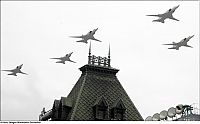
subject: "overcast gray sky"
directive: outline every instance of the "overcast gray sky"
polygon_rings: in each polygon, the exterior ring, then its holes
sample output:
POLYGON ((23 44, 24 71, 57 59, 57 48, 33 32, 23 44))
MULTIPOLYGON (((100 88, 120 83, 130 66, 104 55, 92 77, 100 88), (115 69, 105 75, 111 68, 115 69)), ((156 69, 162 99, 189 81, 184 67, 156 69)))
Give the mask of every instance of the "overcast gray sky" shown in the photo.
POLYGON ((59 1, 29 1, 27 2, 1 1, 1 69, 14 69, 17 65, 24 64, 22 70, 30 75, 17 74, 19 76, 9 76, 7 72, 1 72, 1 120, 37 120, 42 108, 51 109, 53 104, 54 99, 58 99, 62 96, 66 97, 82 73, 77 69, 87 63, 88 50, 89 44, 80 43, 74 42, 79 39, 70 38, 69 36, 80 35, 85 34, 91 30, 99 28, 94 36, 103 42, 92 41, 92 54, 107 57, 109 42, 111 46, 111 66, 120 70, 117 74, 118 79, 145 120, 147 116, 160 112, 178 104, 190 104, 199 102, 199 1, 188 2, 174 1, 145 1, 141 2, 137 1, 108 1, 96 1, 92 2, 82 1, 69 2, 59 1), (181 6, 174 12, 174 17, 181 21, 176 21, 167 19, 164 24, 151 21, 158 18, 145 16, 149 14, 160 14, 177 5, 181 6), (178 42, 184 38, 192 35, 196 35, 187 43, 195 48, 182 47, 178 50, 169 50, 167 46, 161 45, 167 43, 178 42), (70 58, 78 63, 65 62, 67 63, 64 65, 48 58, 63 56, 70 52, 74 52, 70 58))

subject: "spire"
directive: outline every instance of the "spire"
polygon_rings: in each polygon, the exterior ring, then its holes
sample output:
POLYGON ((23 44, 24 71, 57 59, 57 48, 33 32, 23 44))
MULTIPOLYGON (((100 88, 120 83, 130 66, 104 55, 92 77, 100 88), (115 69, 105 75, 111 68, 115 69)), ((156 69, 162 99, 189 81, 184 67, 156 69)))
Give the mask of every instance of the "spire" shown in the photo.
POLYGON ((108 57, 103 57, 99 56, 91 55, 91 41, 89 47, 88 63, 89 65, 93 65, 104 66, 110 67, 110 45, 109 43, 109 48, 108 57))
POLYGON ((108 65, 110 68, 110 44, 109 42, 109 46, 108 59, 108 65))
POLYGON ((89 57, 91 54, 91 42, 90 40, 89 52, 89 57))
POLYGON ((90 43, 89 50, 88 63, 89 64, 91 64, 91 41, 90 43))
POLYGON ((109 43, 109 48, 108 57, 110 60, 110 45, 109 43))

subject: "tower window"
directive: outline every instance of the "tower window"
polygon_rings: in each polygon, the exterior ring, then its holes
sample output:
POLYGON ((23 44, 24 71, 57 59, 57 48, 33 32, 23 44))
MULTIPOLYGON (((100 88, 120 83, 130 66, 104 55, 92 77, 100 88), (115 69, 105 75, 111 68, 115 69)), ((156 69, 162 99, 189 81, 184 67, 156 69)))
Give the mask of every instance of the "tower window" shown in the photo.
POLYGON ((111 110, 111 119, 114 120, 125 120, 125 111, 126 109, 121 99, 117 101, 113 104, 113 106, 111 110))
POLYGON ((116 108, 116 119, 119 120, 123 120, 123 116, 124 114, 123 109, 116 108))
POLYGON ((95 103, 94 107, 93 108, 94 112, 94 116, 95 120, 107 120, 108 110, 108 108, 107 103, 103 97, 100 97, 100 99, 99 97, 95 103))
POLYGON ((107 108, 104 106, 98 106, 97 111, 97 115, 98 115, 96 119, 98 119, 103 120, 107 118, 105 118, 106 116, 107 108))

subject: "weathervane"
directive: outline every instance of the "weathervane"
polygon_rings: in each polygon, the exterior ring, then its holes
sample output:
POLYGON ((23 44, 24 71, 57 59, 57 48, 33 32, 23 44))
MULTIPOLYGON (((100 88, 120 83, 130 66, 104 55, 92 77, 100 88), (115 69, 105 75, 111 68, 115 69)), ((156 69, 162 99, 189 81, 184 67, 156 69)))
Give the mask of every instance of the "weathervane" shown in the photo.
POLYGON ((88 64, 93 65, 103 66, 106 67, 110 67, 110 45, 109 43, 109 48, 108 57, 103 57, 99 56, 91 55, 91 41, 90 44, 89 49, 88 64))

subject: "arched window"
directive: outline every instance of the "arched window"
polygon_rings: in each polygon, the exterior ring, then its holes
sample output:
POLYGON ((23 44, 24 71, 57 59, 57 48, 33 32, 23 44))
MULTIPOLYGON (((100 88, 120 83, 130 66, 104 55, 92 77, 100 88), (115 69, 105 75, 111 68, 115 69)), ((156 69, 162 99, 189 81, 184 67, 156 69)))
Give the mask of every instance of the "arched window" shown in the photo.
POLYGON ((106 102, 104 97, 101 97, 97 98, 97 99, 93 107, 94 112, 94 116, 95 120, 107 120, 108 118, 108 106, 107 102, 106 102))

